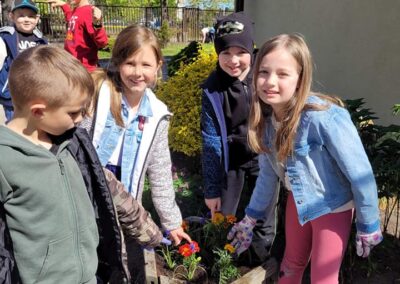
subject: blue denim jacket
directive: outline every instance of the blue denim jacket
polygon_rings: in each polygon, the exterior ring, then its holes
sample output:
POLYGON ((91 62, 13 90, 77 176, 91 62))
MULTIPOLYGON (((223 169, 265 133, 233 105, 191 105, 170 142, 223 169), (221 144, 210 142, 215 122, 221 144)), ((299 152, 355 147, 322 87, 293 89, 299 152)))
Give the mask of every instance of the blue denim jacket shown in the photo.
MULTIPOLYGON (((327 110, 319 111, 308 110, 303 112, 297 132, 294 149, 294 154, 287 159, 285 171, 289 179, 297 210, 300 225, 329 213, 353 199, 356 209, 356 224, 359 231, 370 233, 379 229, 380 222, 378 204, 377 189, 372 169, 356 129, 347 110, 332 104, 327 110)), ((254 218, 262 218, 278 182, 278 172, 276 152, 259 155, 260 173, 250 203, 246 209, 246 214, 254 218)), ((269 149, 274 149, 274 140, 275 132, 270 117, 267 121, 265 141, 269 149)), ((322 104, 327 103, 315 96, 310 96, 307 103, 322 104)))
MULTIPOLYGON (((142 138, 143 130, 139 128, 139 116, 150 117, 153 115, 147 95, 145 94, 142 98, 136 115, 132 121, 128 121, 128 117, 129 113, 128 108, 123 99, 121 114, 126 128, 123 139, 120 157, 121 175, 121 181, 130 192, 132 191, 131 178, 131 174, 135 165, 138 149, 142 138)), ((108 162, 112 155, 117 145, 119 139, 124 129, 116 124, 110 110, 109 109, 103 133, 102 133, 99 145, 96 148, 97 153, 102 166, 104 167, 108 162)))

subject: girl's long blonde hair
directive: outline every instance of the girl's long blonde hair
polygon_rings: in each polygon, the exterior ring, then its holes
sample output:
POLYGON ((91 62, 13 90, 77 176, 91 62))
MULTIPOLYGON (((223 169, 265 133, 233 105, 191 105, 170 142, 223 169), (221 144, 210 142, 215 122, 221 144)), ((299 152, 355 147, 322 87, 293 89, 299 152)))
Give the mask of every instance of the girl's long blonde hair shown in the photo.
MULTIPOLYGON (((311 92, 312 76, 312 59, 311 54, 302 36, 298 34, 283 34, 272 38, 265 42, 258 52, 254 67, 253 85, 254 89, 249 119, 249 126, 248 139, 250 147, 257 153, 267 153, 271 151, 265 144, 264 138, 265 136, 266 122, 265 117, 272 114, 272 108, 259 99, 257 87, 256 83, 258 78, 261 61, 268 54, 278 48, 283 48, 293 56, 297 62, 300 68, 299 73, 298 86, 294 95, 286 105, 283 111, 283 117, 281 125, 276 132, 275 143, 278 159, 282 161, 292 154, 296 132, 298 127, 302 111, 306 109, 319 110, 325 110, 329 105, 306 104, 306 101, 311 92)), ((339 99, 321 94, 314 94, 328 101, 343 106, 343 104, 339 99)))
POLYGON ((116 124, 122 127, 125 127, 121 114, 122 94, 121 96, 122 88, 122 84, 119 72, 119 68, 122 63, 131 56, 136 53, 143 45, 150 46, 153 50, 157 60, 162 65, 162 55, 160 45, 157 38, 149 28, 138 25, 132 25, 127 27, 119 33, 112 51, 112 56, 110 60, 110 63, 107 69, 98 69, 91 74, 95 84, 95 93, 92 106, 94 112, 97 105, 100 88, 104 81, 106 81, 111 91, 111 112, 115 120, 116 124))

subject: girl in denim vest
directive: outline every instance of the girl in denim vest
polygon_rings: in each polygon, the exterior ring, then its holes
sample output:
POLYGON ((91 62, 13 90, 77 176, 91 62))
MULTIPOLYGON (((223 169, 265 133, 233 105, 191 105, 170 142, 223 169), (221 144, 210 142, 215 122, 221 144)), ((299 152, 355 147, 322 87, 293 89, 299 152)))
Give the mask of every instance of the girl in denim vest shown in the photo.
POLYGON ((311 54, 302 36, 283 34, 268 40, 260 49, 255 65, 253 82, 255 87, 249 121, 249 143, 252 149, 260 154, 260 173, 244 219, 235 225, 228 235, 239 254, 247 248, 252 240, 252 229, 257 219, 262 218, 265 210, 271 201, 277 183, 281 180, 289 191, 286 207, 285 225, 286 246, 279 276, 279 283, 301 283, 304 270, 311 258, 311 283, 338 283, 338 274, 350 233, 353 211, 355 211, 357 232, 356 241, 357 255, 365 257, 369 256, 370 249, 382 241, 379 216, 377 190, 371 166, 355 127, 352 122, 349 114, 339 99, 311 92, 312 72, 311 54))
MULTIPOLYGON (((128 190, 131 195, 140 202, 142 197, 145 177, 147 175, 151 187, 152 199, 164 229, 170 231, 170 235, 176 246, 183 239, 190 241, 190 237, 181 229, 182 219, 181 214, 175 200, 175 194, 172 183, 171 162, 168 144, 168 130, 170 114, 165 104, 158 100, 150 88, 155 85, 162 63, 162 55, 158 40, 150 29, 135 24, 124 29, 118 36, 115 43, 107 70, 97 70, 92 74, 97 86, 97 95, 93 103, 94 109, 93 120, 90 124, 93 143, 102 165, 112 171, 128 190)), ((128 257, 133 278, 137 279, 143 276, 143 262, 138 265, 138 260, 141 253, 140 247, 127 240, 128 257)))

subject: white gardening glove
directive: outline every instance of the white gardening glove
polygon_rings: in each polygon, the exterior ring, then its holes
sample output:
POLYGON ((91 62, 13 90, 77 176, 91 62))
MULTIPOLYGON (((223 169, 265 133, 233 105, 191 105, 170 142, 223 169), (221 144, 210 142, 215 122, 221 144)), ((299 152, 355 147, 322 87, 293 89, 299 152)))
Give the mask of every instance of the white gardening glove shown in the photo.
POLYGON ((373 247, 380 243, 383 239, 383 237, 380 229, 378 230, 369 234, 357 231, 356 238, 356 251, 358 256, 365 257, 363 258, 368 257, 373 247))
POLYGON ((228 234, 227 237, 228 240, 232 240, 231 245, 235 248, 235 252, 238 256, 239 255, 246 250, 247 250, 250 245, 252 241, 253 234, 252 230, 256 224, 256 219, 250 217, 246 215, 242 220, 234 225, 228 234))

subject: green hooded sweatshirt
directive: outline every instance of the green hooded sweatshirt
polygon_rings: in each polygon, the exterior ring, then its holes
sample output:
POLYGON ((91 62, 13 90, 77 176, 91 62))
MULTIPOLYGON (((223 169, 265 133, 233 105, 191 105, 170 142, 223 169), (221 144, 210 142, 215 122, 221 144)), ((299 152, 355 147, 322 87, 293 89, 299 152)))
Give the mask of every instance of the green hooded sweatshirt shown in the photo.
POLYGON ((41 146, 34 144, 22 136, 3 126, 0 126, 0 201, 4 204, 7 224, 11 236, 16 263, 23 283, 96 283, 95 275, 98 263, 96 250, 99 240, 94 211, 85 186, 82 175, 76 162, 67 149, 68 141, 62 143, 55 154, 41 146))

